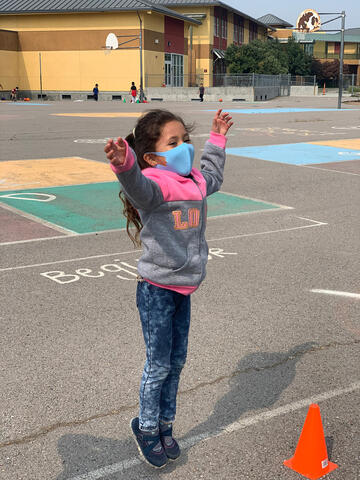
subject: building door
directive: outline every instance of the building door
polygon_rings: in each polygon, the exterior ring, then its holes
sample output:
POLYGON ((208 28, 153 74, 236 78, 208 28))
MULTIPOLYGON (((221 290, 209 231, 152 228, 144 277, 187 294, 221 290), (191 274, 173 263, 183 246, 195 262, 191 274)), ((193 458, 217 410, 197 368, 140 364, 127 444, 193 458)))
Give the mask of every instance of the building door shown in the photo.
POLYGON ((167 53, 165 53, 165 82, 166 86, 177 87, 183 87, 184 81, 183 55, 167 53))
POLYGON ((174 86, 172 85, 171 76, 171 54, 165 53, 165 85, 168 86, 174 86))

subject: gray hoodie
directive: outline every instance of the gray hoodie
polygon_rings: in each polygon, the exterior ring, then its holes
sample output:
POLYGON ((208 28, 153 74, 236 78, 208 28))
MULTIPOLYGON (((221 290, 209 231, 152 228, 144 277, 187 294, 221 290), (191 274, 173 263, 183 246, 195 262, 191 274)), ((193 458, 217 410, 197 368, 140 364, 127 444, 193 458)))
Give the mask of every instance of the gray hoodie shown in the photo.
POLYGON ((184 286, 198 286, 205 277, 208 257, 208 248, 205 237, 207 205, 206 197, 219 190, 222 184, 225 159, 225 148, 226 138, 222 135, 211 132, 210 139, 206 143, 201 159, 201 171, 193 168, 190 175, 185 177, 173 172, 150 167, 140 171, 135 154, 127 145, 127 153, 125 163, 120 167, 112 167, 118 178, 126 196, 139 213, 143 226, 140 236, 143 247, 143 252, 138 264, 139 274, 144 278, 161 285, 184 286))

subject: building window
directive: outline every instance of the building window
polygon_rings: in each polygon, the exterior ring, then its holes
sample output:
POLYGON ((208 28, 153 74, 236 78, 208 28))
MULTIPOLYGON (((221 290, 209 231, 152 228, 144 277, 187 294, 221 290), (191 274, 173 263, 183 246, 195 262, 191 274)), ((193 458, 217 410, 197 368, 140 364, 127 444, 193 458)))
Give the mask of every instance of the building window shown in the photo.
POLYGON ((214 36, 219 37, 220 35, 220 27, 219 29, 220 23, 220 18, 216 16, 214 18, 214 36))
POLYGON ((314 44, 312 43, 305 43, 304 46, 304 52, 307 53, 307 54, 312 56, 313 54, 314 44))
POLYGON ((244 19, 238 15, 234 14, 234 43, 238 45, 242 45, 244 41, 244 19))
POLYGON ((227 12, 226 10, 219 7, 215 7, 214 12, 214 36, 216 37, 220 37, 224 39, 228 38, 227 37, 227 12))
POLYGON ((257 24, 253 23, 254 22, 249 21, 249 42, 253 41, 253 40, 257 39, 258 28, 257 24))
POLYGON ((221 31, 222 29, 221 34, 222 38, 226 39, 227 37, 227 12, 224 10, 223 9, 221 20, 221 24, 222 26, 221 31))

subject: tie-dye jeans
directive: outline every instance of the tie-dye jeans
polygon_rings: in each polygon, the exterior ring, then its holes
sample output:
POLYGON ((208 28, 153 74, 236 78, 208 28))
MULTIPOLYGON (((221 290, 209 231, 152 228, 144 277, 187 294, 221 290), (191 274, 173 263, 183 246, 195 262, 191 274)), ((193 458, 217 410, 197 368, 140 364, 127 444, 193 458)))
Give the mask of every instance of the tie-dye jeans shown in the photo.
POLYGON ((139 311, 146 348, 146 360, 142 376, 140 388, 140 405, 139 422, 141 430, 150 431, 158 428, 159 420, 166 422, 174 422, 176 411, 176 399, 180 375, 186 360, 190 319, 190 295, 186 296, 176 292, 155 286, 145 281, 139 281, 137 287, 136 302, 139 311))

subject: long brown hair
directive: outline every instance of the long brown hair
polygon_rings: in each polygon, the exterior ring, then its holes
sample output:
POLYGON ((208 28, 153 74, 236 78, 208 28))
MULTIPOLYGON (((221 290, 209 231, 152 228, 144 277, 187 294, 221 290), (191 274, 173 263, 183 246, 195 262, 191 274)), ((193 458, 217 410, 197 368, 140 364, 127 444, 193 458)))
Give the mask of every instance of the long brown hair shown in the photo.
MULTIPOLYGON (((193 127, 185 124, 182 118, 166 110, 158 109, 154 109, 147 112, 139 118, 133 132, 128 135, 125 139, 136 154, 138 164, 141 170, 151 167, 144 159, 144 154, 155 151, 155 147, 157 142, 160 137, 163 126, 167 123, 174 120, 183 124, 186 131, 190 133, 193 127)), ((140 234, 143 225, 138 212, 127 198, 121 189, 119 196, 124 206, 123 213, 127 220, 126 229, 128 235, 136 247, 141 245, 140 234), (132 224, 137 231, 133 235, 130 230, 132 224)))

